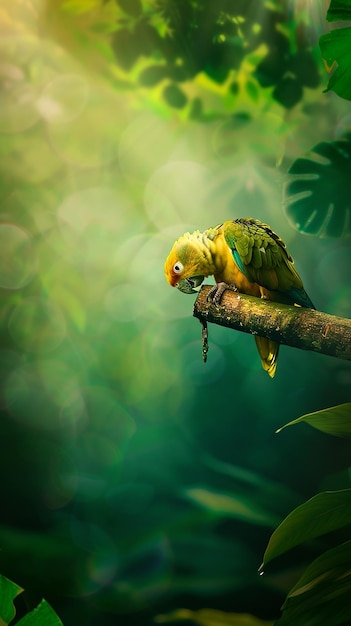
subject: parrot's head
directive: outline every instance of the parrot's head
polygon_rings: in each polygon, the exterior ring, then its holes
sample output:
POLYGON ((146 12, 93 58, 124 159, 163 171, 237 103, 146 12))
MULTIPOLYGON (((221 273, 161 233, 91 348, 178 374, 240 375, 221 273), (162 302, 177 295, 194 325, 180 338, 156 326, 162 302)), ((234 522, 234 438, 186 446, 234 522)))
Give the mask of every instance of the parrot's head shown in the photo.
POLYGON ((164 264, 164 270, 167 281, 171 286, 176 287, 184 293, 196 293, 204 280, 205 276, 209 276, 206 265, 206 259, 203 253, 200 243, 201 234, 198 230, 193 233, 186 233, 175 242, 164 264))

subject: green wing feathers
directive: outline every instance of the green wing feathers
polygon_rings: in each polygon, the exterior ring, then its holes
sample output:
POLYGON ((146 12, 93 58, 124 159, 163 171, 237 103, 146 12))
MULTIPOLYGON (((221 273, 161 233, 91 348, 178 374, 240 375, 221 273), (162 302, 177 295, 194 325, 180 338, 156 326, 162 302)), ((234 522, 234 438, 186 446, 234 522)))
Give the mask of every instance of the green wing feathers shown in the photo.
POLYGON ((237 220, 225 222, 223 226, 224 235, 227 243, 232 250, 234 259, 239 268, 245 275, 250 282, 254 282, 269 290, 284 294, 287 300, 305 306, 315 308, 303 288, 302 281, 294 266, 292 258, 286 248, 284 241, 266 224, 252 218, 242 218, 237 220))

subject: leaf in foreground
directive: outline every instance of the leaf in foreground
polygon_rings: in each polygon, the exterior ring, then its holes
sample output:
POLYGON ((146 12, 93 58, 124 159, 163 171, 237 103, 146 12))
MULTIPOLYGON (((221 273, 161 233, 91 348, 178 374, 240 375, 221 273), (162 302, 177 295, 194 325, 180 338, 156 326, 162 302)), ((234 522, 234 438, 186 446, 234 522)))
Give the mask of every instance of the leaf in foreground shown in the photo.
MULTIPOLYGON (((9 626, 16 615, 16 610, 13 603, 14 599, 23 591, 23 589, 5 577, 0 575, 0 626, 9 626)), ((63 626, 61 621, 50 605, 43 599, 36 608, 22 618, 17 622, 17 626, 63 626)))
POLYGON ((13 603, 14 599, 23 591, 22 588, 17 585, 5 577, 0 575, 0 623, 8 624, 15 616, 15 609, 13 603))
POLYGON ((260 570, 271 560, 284 553, 296 546, 343 527, 351 523, 351 489, 344 490, 325 492, 316 495, 306 502, 295 509, 289 514, 272 534, 265 552, 260 570))
POLYGON ((319 626, 324 623, 330 626, 344 626, 351 623, 351 605, 350 601, 351 585, 351 540, 325 552, 308 566, 304 573, 288 595, 283 607, 282 617, 276 622, 276 626, 319 626))
POLYGON ((294 420, 289 422, 275 432, 278 432, 289 426, 297 424, 301 422, 305 422, 317 429, 329 434, 341 437, 351 437, 351 403, 345 403, 339 405, 304 415, 294 420))
POLYGON ((17 626, 63 626, 61 621, 55 612, 49 604, 43 599, 38 606, 33 610, 25 616, 18 622, 17 626))

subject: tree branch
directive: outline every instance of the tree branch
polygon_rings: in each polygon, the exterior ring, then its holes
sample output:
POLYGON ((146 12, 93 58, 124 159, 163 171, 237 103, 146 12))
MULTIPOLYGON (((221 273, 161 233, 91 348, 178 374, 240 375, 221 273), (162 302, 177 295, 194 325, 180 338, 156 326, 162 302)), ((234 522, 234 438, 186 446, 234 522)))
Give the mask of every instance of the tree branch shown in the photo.
POLYGON ((209 322, 241 331, 266 337, 283 344, 302 349, 309 350, 344 359, 351 360, 351 320, 331 315, 310 309, 277 303, 233 292, 228 290, 224 292, 220 305, 215 305, 206 299, 211 286, 205 285, 201 289, 195 302, 193 315, 201 321, 204 327, 209 322))

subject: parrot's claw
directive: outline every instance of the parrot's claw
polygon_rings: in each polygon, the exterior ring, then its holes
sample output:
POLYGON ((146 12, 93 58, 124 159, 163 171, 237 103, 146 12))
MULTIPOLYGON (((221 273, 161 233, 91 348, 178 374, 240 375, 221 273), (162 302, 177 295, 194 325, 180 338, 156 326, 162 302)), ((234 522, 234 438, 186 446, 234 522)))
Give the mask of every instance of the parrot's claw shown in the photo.
POLYGON ((230 290, 235 292, 239 291, 234 284, 228 284, 224 282, 219 282, 210 289, 207 296, 207 301, 211 301, 214 305, 219 305, 221 301, 223 295, 226 290, 230 290))

